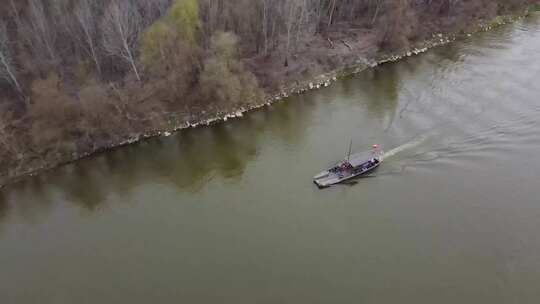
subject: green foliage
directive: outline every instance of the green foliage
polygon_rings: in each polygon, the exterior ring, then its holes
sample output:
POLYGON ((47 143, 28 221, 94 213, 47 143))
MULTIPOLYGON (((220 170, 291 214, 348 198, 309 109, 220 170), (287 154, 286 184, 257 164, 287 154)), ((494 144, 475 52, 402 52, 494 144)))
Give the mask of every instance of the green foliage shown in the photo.
POLYGON ((175 0, 168 12, 166 18, 168 22, 174 25, 176 31, 181 34, 182 38, 194 42, 195 40, 197 31, 200 26, 199 13, 199 7, 198 0, 175 0))
POLYGON ((165 15, 159 20, 154 23, 145 30, 142 36, 140 50, 141 62, 147 66, 154 64, 156 60, 162 59, 166 60, 168 54, 172 52, 178 52, 178 44, 186 45, 195 45, 197 32, 200 26, 198 4, 198 0, 175 0, 165 15))
POLYGON ((210 49, 214 56, 219 57, 224 60, 227 61, 234 59, 237 55, 237 51, 238 37, 234 34, 230 32, 219 32, 211 37, 210 49))
POLYGON ((238 60, 236 51, 238 39, 234 34, 225 32, 218 32, 212 36, 210 50, 211 56, 204 61, 204 68, 200 77, 200 81, 202 96, 206 102, 214 103, 217 106, 223 106, 227 107, 239 104, 251 102, 261 97, 261 92, 257 80, 254 75, 245 68, 241 61, 238 60))
POLYGON ((164 57, 164 53, 165 49, 170 42, 175 38, 174 32, 172 32, 169 26, 163 21, 157 21, 152 25, 145 30, 142 37, 140 49, 140 57, 141 61, 144 65, 149 66, 159 59, 164 57))

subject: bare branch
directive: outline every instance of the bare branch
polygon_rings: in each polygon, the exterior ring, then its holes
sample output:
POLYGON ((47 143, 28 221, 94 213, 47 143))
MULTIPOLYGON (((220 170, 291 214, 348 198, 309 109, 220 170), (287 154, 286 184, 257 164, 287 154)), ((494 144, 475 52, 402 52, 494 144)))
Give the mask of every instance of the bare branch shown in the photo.
POLYGON ((131 66, 137 80, 141 80, 139 72, 136 65, 134 52, 139 41, 139 37, 142 29, 142 18, 135 6, 128 1, 113 0, 109 5, 106 10, 102 21, 103 45, 105 52, 110 56, 119 58, 131 66))
POLYGON ((95 10, 95 0, 80 0, 79 5, 75 9, 74 14, 77 22, 82 33, 81 37, 83 49, 85 50, 92 59, 95 65, 99 75, 101 75, 101 67, 97 49, 98 47, 96 42, 97 36, 97 30, 95 10))
POLYGON ((8 82, 16 89, 18 93, 23 94, 21 87, 17 79, 16 74, 16 68, 13 60, 7 28, 6 24, 2 21, 0 21, 0 79, 3 79, 8 82))
POLYGON ((28 23, 28 31, 31 36, 32 44, 34 55, 42 56, 44 54, 54 63, 58 63, 58 59, 56 51, 56 45, 57 33, 54 27, 52 27, 48 20, 42 0, 29 0, 29 9, 30 15, 27 21, 28 23))

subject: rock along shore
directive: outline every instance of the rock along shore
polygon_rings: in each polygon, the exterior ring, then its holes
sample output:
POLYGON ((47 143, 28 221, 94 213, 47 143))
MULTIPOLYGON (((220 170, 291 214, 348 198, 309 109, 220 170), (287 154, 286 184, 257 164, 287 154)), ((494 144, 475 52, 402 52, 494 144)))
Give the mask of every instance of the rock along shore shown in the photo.
POLYGON ((181 130, 211 125, 241 118, 248 112, 270 106, 276 102, 280 102, 291 96, 327 87, 341 78, 353 75, 368 69, 384 64, 395 62, 404 58, 421 54, 433 48, 445 45, 461 38, 470 37, 476 33, 488 31, 495 27, 509 23, 523 18, 530 13, 527 9, 521 16, 500 16, 488 22, 480 24, 472 31, 468 33, 448 34, 437 33, 432 35, 431 39, 418 43, 410 49, 392 54, 386 54, 374 59, 361 58, 352 65, 342 67, 333 71, 325 73, 308 80, 298 81, 293 84, 281 87, 278 92, 268 95, 263 102, 255 103, 245 106, 231 109, 230 111, 210 114, 204 111, 184 116, 179 115, 170 118, 169 123, 171 127, 161 130, 151 130, 143 134, 129 135, 122 141, 79 154, 74 154, 54 162, 44 164, 38 167, 17 169, 4 176, 0 175, 0 188, 8 184, 14 183, 26 177, 33 176, 60 166, 68 164, 87 157, 136 143, 143 140, 163 136, 168 137, 181 130))

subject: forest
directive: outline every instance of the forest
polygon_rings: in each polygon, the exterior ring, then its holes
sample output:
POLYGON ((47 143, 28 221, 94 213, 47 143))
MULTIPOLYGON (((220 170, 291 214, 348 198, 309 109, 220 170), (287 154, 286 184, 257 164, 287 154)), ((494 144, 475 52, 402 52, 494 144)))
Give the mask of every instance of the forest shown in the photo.
POLYGON ((497 16, 521 12, 537 0, 0 0, 0 177, 12 176, 114 146, 138 134, 169 127, 179 121, 190 121, 205 113, 221 113, 242 105, 260 101, 287 83, 307 79, 340 67, 360 58, 373 60, 384 54, 405 50, 437 33, 459 33, 497 16))

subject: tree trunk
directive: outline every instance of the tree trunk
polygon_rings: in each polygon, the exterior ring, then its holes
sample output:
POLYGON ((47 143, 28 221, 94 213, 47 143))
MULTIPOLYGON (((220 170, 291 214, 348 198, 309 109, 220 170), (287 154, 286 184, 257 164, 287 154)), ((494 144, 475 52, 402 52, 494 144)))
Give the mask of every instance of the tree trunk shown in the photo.
POLYGON ((336 3, 337 0, 332 0, 332 4, 330 12, 329 19, 327 26, 328 29, 331 25, 333 21, 333 19, 336 3))
POLYGON ((0 52, 0 61, 4 67, 8 76, 10 80, 10 81, 16 89, 22 96, 23 94, 20 84, 12 71, 9 63, 8 63, 4 54, 0 52))

